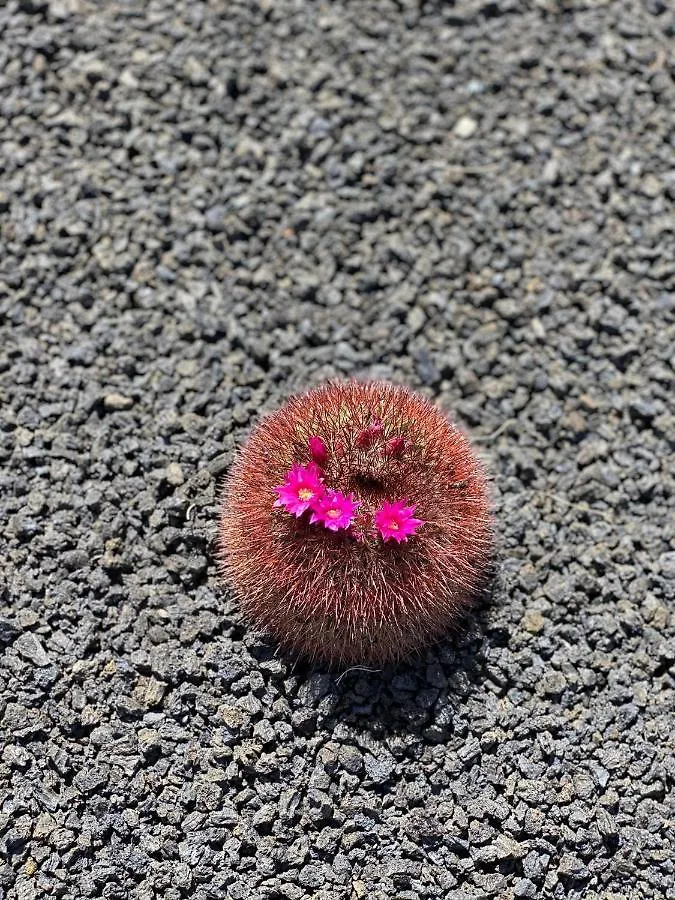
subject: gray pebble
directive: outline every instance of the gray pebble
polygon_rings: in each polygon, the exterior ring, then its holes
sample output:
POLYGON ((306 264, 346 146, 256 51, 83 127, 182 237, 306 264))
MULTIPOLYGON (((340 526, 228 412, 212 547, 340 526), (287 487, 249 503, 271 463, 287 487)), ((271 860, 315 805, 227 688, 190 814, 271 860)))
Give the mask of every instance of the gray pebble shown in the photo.
POLYGON ((24 632, 18 636, 14 642, 14 647, 19 653, 23 657, 39 667, 50 665, 51 661, 40 640, 36 635, 30 632, 24 632))

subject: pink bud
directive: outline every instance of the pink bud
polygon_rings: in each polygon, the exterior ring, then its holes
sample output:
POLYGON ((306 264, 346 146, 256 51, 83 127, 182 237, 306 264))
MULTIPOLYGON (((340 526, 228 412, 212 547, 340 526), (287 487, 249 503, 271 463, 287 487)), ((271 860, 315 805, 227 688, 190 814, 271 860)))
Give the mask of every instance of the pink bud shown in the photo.
POLYGON ((386 455, 395 458, 400 458, 404 451, 406 446, 406 438, 399 436, 391 439, 385 444, 384 450, 386 455))
POLYGON ((325 443, 319 436, 312 436, 309 440, 309 448, 313 461, 318 465, 322 465, 328 460, 328 451, 325 443))
POLYGON ((361 430, 357 436, 356 441, 356 446, 362 448, 370 447, 383 433, 383 426, 381 421, 376 417, 367 428, 361 430))

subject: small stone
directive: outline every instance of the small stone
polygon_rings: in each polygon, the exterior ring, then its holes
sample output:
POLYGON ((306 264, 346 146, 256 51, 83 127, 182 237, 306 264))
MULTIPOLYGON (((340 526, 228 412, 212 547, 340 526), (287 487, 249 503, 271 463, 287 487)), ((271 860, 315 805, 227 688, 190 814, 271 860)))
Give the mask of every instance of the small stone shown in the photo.
POLYGON ((441 375, 434 361, 426 348, 421 348, 415 357, 415 365, 418 376, 423 383, 428 386, 432 386, 439 383, 441 379, 441 375))
POLYGON ((209 79, 209 73, 199 60, 191 56, 185 62, 183 68, 183 72, 187 80, 194 86, 199 86, 207 84, 209 79))
POLYGON ((82 793, 89 794, 94 793, 100 789, 108 780, 108 775, 101 769, 93 768, 80 771, 73 779, 73 783, 82 793))
POLYGON ((138 739, 139 747, 144 754, 148 754, 161 748, 161 742, 159 734, 157 730, 150 728, 141 728, 138 732, 138 739))
POLYGON ((178 361, 176 368, 176 372, 183 377, 193 377, 199 372, 199 364, 197 360, 193 359, 183 359, 178 361))
POLYGON ((545 328, 543 324, 539 318, 536 317, 532 319, 530 324, 532 329, 533 334, 537 340, 542 341, 546 338, 546 332, 545 328))
POLYGON ((234 750, 234 760, 244 772, 253 773, 256 771, 256 764, 260 758, 260 754, 262 749, 260 744, 251 740, 246 739, 236 746, 234 750))
POLYGON ((538 611, 532 610, 526 612, 522 619, 523 628, 530 633, 534 634, 538 634, 544 629, 546 621, 543 615, 538 611))
POLYGON ((190 868, 186 863, 178 862, 174 862, 172 868, 172 884, 177 888, 187 891, 192 886, 192 874, 190 868))
POLYGON ((537 888, 534 882, 526 878, 519 878, 515 880, 513 891, 515 897, 534 898, 537 896, 537 888))
POLYGON ((567 681, 564 675, 560 672, 554 671, 549 671, 540 680, 539 684, 541 692, 546 695, 554 696, 562 694, 567 686, 567 681))
POLYGON ((105 395, 103 399, 104 408, 111 411, 122 411, 130 409, 134 404, 134 400, 119 393, 114 392, 105 395))
POLYGON ((254 815, 252 821, 254 827, 259 829, 262 828, 270 828, 273 824, 277 816, 277 807, 271 803, 263 805, 254 815))
POLYGON ((105 677, 110 677, 114 675, 117 670, 117 666, 115 660, 110 659, 103 668, 102 673, 105 677))
POLYGON ((165 477, 168 484, 174 486, 179 486, 183 484, 185 480, 181 466, 177 463, 173 462, 166 467, 165 477))
POLYGON ((317 713, 313 710, 302 708, 294 711, 291 717, 291 724, 294 730, 300 734, 308 734, 312 732, 316 724, 317 718, 317 713))
POLYGON ((588 799, 595 793, 595 785, 593 780, 587 773, 579 772, 573 776, 573 782, 576 796, 582 799, 588 799))
POLYGON ((309 817, 317 824, 324 823, 331 820, 334 811, 334 807, 328 795, 323 791, 312 789, 308 792, 307 801, 307 808, 309 817))
POLYGON ((20 0, 18 6, 21 11, 30 14, 35 14, 43 12, 48 6, 47 0, 20 0))
POLYGON ((571 879, 578 880, 588 877, 589 871, 583 862, 576 856, 570 853, 565 853, 561 858, 558 868, 558 874, 571 879))
POLYGON ((660 555, 659 560, 660 571, 664 578, 671 579, 675 579, 675 551, 668 551, 660 555))
POLYGON ((33 839, 40 840, 46 837, 57 827, 57 823, 53 816, 49 813, 41 813, 36 820, 33 831, 33 839))
POLYGON ((579 404, 583 409, 587 411, 592 412, 596 411, 599 407, 599 403, 595 398, 588 394, 585 393, 580 395, 579 400, 579 404))
POLYGON ((30 632, 23 632, 14 642, 14 647, 19 653, 23 657, 39 667, 51 665, 51 660, 39 639, 36 635, 30 632))
POLYGON ((234 705, 226 704, 218 708, 217 716, 225 725, 232 729, 238 730, 250 723, 249 716, 239 707, 234 705))
POLYGON ((407 314, 406 321, 407 326, 411 334, 416 334, 421 331, 426 321, 426 315, 423 309, 418 306, 414 306, 407 314))
POLYGON ((603 459, 607 456, 609 449, 607 442, 591 438, 583 442, 577 455, 577 461, 580 467, 584 467, 599 459, 603 459))
POLYGON ((333 687, 333 680, 331 676, 327 674, 317 673, 310 675, 300 692, 300 696, 304 704, 313 708, 330 692, 333 687))
POLYGON ((276 740, 276 733, 271 723, 265 719, 263 719, 255 723, 253 730, 253 736, 259 740, 264 747, 274 743, 276 740))
POLYGON ((642 180, 640 187, 641 193, 651 199, 653 199, 659 196, 662 190, 662 185, 660 179, 653 174, 647 174, 642 180))
POLYGON ((601 760, 604 767, 611 772, 614 771, 622 771, 626 769, 629 764, 631 757, 631 753, 628 747, 620 743, 619 745, 607 746, 601 751, 601 760))
POLYGON ((298 812, 301 800, 300 793, 295 790, 289 789, 282 792, 279 802, 279 816, 284 823, 289 823, 295 820, 298 812))
POLYGON ((468 116, 462 116, 456 123, 453 130, 456 136, 463 140, 471 138, 477 130, 478 124, 474 119, 468 116))
POLYGON ((17 744, 7 743, 2 752, 2 761, 11 767, 15 767, 24 770, 29 766, 32 758, 30 753, 23 747, 17 744))
POLYGON ((62 555, 62 559, 65 566, 71 571, 85 568, 89 563, 89 556, 85 551, 76 549, 76 550, 67 551, 62 555))
POLYGON ((213 233, 219 233, 225 230, 227 210, 223 205, 217 205, 207 210, 205 217, 206 228, 213 233))
POLYGON ((540 854, 532 849, 523 860, 523 872, 526 877, 534 879, 542 876, 546 873, 551 857, 547 854, 540 854))
POLYGON ((595 782, 603 789, 606 787, 610 777, 610 773, 596 762, 590 762, 589 767, 594 777, 595 782))
POLYGON ((392 775, 395 769, 395 763, 393 759, 388 759, 382 756, 377 758, 371 754, 366 754, 364 762, 367 776, 374 782, 378 784, 382 784, 388 781, 392 775))
POLYGON ((558 182, 560 175, 560 170, 558 162, 555 158, 551 157, 546 163, 542 171, 542 180, 547 184, 554 185, 558 182))
POLYGON ((517 841, 502 834, 497 837, 494 843, 494 848, 496 852, 496 857, 498 860, 521 859, 526 855, 526 851, 522 844, 517 841))
POLYGON ((480 743, 477 738, 470 738, 457 750, 457 756, 466 764, 472 763, 480 757, 481 748, 480 747, 480 743))
POLYGON ((39 615, 32 609, 21 609, 18 614, 18 620, 22 629, 27 629, 32 627, 39 622, 39 615))
POLYGON ((498 747, 500 740, 500 734, 496 731, 490 730, 483 733, 480 738, 480 747, 483 753, 492 753, 498 747))
POLYGON ((596 820, 600 834, 607 839, 614 838, 619 834, 615 819, 602 807, 598 807, 596 811, 596 820))
POLYGON ((166 684, 152 677, 140 677, 134 691, 134 698, 142 708, 151 708, 160 704, 164 696, 166 689, 166 684))
POLYGON ((363 769, 364 764, 362 754, 356 747, 348 746, 342 746, 339 752, 339 761, 342 767, 348 772, 352 774, 359 774, 363 769))

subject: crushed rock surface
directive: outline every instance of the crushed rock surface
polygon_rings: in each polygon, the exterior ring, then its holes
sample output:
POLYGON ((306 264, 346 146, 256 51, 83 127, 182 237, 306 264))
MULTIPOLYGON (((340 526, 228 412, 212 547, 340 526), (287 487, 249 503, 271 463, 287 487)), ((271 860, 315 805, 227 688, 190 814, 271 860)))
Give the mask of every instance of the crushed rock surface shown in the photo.
POLYGON ((472 900, 476 898, 661 898, 674 895, 675 660, 672 441, 674 306, 673 7, 662 0, 519 0, 275 2, 9 0, 0 7, 0 654, 0 894, 12 900, 40 898, 295 900, 472 900), (467 629, 403 667, 341 674, 294 664, 247 630, 227 589, 219 585, 214 551, 219 489, 236 448, 259 417, 297 390, 338 375, 389 378, 425 392, 470 431, 494 478, 498 571, 490 599, 467 629))

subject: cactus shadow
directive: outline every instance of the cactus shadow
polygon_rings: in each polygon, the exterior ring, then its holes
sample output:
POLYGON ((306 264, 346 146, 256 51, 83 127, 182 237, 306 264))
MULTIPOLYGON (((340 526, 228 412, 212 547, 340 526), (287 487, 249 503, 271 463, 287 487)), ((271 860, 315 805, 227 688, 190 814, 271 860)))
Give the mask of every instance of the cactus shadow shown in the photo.
POLYGON ((495 620, 494 612, 502 593, 500 573, 495 569, 467 619, 449 636, 407 661, 377 669, 360 666, 338 671, 328 666, 311 665, 301 660, 293 663, 293 675, 297 682, 297 698, 304 708, 316 713, 311 731, 349 740, 350 734, 369 735, 377 739, 400 735, 440 743, 450 738, 458 728, 457 718, 472 695, 478 693, 485 678, 488 652, 491 648, 508 644, 508 631, 495 620))

